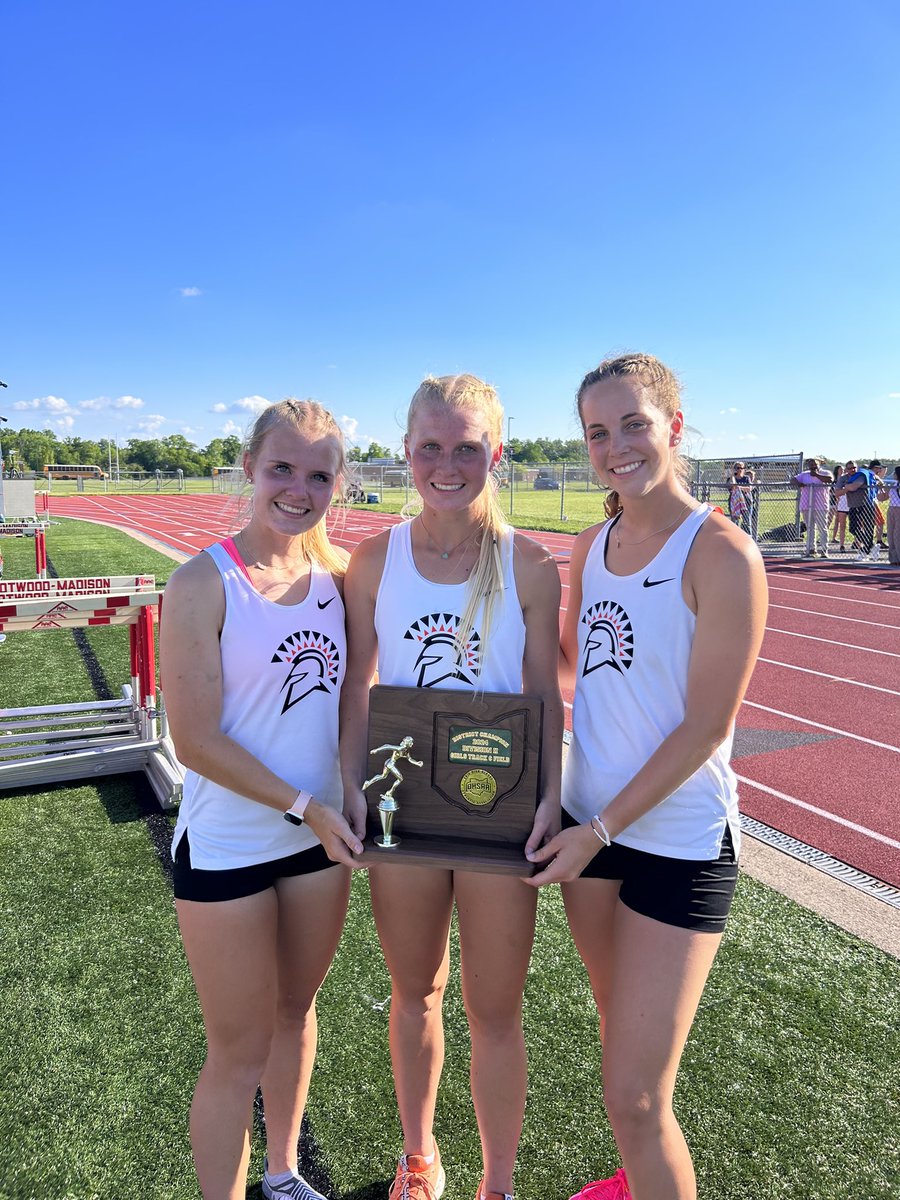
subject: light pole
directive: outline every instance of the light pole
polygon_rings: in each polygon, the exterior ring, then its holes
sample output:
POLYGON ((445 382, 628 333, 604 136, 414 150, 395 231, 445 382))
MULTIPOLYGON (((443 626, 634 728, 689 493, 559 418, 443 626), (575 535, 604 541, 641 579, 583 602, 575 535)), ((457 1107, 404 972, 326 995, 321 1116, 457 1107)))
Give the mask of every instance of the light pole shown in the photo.
POLYGON ((507 418, 507 430, 506 449, 509 466, 509 514, 511 518, 513 514, 513 480, 514 470, 510 444, 510 430, 511 422, 514 418, 508 415, 507 418))

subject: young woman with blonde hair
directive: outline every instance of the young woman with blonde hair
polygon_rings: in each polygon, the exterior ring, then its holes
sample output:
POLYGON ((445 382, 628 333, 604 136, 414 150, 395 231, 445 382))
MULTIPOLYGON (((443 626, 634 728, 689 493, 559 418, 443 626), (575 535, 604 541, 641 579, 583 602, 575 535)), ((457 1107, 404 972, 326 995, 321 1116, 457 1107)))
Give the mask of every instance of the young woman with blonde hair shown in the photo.
POLYGON ((740 838, 736 778, 729 765, 734 722, 761 644, 768 605, 762 560, 752 540, 729 520, 693 499, 680 481, 678 447, 683 429, 678 384, 669 368, 647 354, 607 360, 585 377, 578 391, 578 409, 593 466, 601 482, 618 490, 623 508, 616 518, 580 533, 572 549, 569 597, 562 639, 563 681, 574 688, 573 735, 563 783, 563 831, 531 857, 544 868, 530 881, 536 886, 561 881, 571 932, 589 975, 601 1022, 603 1095, 624 1168, 579 1192, 579 1200, 696 1200, 692 1160, 671 1103, 680 1058, 719 944, 735 885, 740 838))
MULTIPOLYGON (((549 552, 507 526, 497 504, 492 473, 501 458, 502 409, 494 389, 469 374, 426 379, 414 395, 408 414, 405 451, 423 506, 419 516, 365 542, 354 552, 347 576, 349 659, 342 709, 341 743, 346 815, 359 837, 365 829, 365 800, 367 691, 376 663, 382 684, 534 694, 544 699, 543 791, 527 847, 533 851, 558 830, 562 708, 557 679, 559 576, 549 552), (438 613, 441 629, 428 632, 438 613)), ((441 1005, 449 971, 449 927, 455 903, 459 923, 463 995, 471 1032, 471 1086, 482 1143, 484 1171, 479 1197, 509 1196, 524 1110, 527 1068, 521 1016, 522 996, 534 933, 535 893, 516 877, 385 863, 370 867, 373 910, 392 983, 389 1039, 404 1143, 390 1200, 438 1200, 446 1180, 432 1130, 444 1049, 441 1005)))
POLYGON ((180 929, 201 1005, 209 1045, 191 1108, 191 1140, 199 1184, 205 1200, 236 1200, 245 1196, 254 1096, 261 1082, 265 1106, 268 1157, 262 1186, 265 1197, 317 1200, 318 1194, 297 1174, 297 1144, 316 1047, 315 997, 334 955, 346 912, 352 854, 362 847, 341 814, 342 794, 337 762, 339 694, 346 660, 342 584, 346 556, 328 543, 324 518, 345 470, 342 435, 331 414, 314 402, 287 400, 266 409, 257 420, 243 456, 244 471, 254 487, 252 514, 240 532, 182 565, 168 583, 161 632, 161 674, 175 746, 189 772, 173 841, 175 898, 180 929))

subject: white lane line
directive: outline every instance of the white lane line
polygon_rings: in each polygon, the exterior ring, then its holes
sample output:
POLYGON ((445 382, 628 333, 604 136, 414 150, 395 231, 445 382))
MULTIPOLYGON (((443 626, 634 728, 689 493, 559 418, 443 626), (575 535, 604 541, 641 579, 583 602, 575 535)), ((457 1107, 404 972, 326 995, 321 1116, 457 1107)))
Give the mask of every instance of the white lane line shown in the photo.
MULTIPOLYGON (((842 587, 855 590, 870 591, 872 586, 880 581, 895 584, 897 579, 896 575, 887 573, 877 572, 871 578, 864 583, 855 583, 837 578, 817 581, 830 588, 842 587)), ((791 579, 796 577, 787 574, 771 573, 766 572, 769 578, 776 578, 791 579)), ((849 562, 845 565, 866 569, 868 564, 853 563, 849 562)), ((844 597, 832 597, 836 599, 847 599, 844 597)))
POLYGON ((900 691, 871 684, 811 669, 796 665, 773 660, 759 656, 758 661, 772 665, 813 675, 835 682, 845 683, 852 686, 861 687, 895 696, 900 696, 900 691))
POLYGON ((900 653, 880 650, 870 647, 836 641, 829 638, 824 638, 792 631, 766 626, 766 632, 786 635, 816 641, 824 644, 868 652, 890 657, 900 658, 900 653))
POLYGON ((896 612, 900 610, 900 604, 888 604, 878 601, 836 596, 825 593, 815 592, 797 589, 770 586, 770 592, 782 592, 792 595, 804 595, 822 599, 827 599, 831 602, 837 601, 846 603, 859 604, 870 606, 882 607, 896 612))
POLYGON ((743 704, 783 718, 830 732, 840 736, 900 754, 900 747, 895 746, 872 739, 841 729, 769 707, 765 705, 744 699, 743 704))
POLYGON ((900 633, 900 626, 866 619, 855 618, 824 612, 820 610, 808 610, 789 605, 771 604, 769 609, 783 609, 796 613, 802 613, 812 615, 819 615, 831 619, 863 624, 872 627, 877 627, 890 629, 900 633))
POLYGON ((755 789, 841 825, 880 842, 895 849, 900 850, 900 842, 840 816, 796 798, 785 794, 751 779, 737 775, 739 781, 755 789))

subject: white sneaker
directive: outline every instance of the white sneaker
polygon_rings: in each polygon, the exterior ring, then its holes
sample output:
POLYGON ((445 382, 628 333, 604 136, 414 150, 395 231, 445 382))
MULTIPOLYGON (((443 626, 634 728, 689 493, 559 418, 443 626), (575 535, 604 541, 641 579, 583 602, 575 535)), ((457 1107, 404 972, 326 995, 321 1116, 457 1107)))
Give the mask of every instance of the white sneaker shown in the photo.
POLYGON ((863 550, 859 550, 856 554, 856 561, 861 562, 866 561, 867 555, 863 550))
POLYGON ((324 1196, 312 1187, 306 1180, 299 1176, 294 1176, 285 1182, 276 1184, 269 1181, 267 1160, 266 1162, 261 1186, 263 1194, 268 1200, 313 1200, 325 1200, 324 1196))
POLYGON ((880 550, 879 545, 876 543, 873 545, 869 555, 870 560, 875 562, 879 561, 880 550))

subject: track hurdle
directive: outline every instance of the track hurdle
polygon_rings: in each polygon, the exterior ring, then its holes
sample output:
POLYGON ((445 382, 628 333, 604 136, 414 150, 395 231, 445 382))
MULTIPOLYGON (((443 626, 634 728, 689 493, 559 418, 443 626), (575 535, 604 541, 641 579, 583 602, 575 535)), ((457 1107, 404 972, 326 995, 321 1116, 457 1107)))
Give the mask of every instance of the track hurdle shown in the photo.
POLYGON ((47 569, 46 532, 49 527, 50 521, 30 520, 4 521, 0 522, 0 536, 25 537, 33 537, 35 541, 35 560, 36 572, 38 579, 47 579, 47 569))
POLYGON ((129 627, 131 681, 122 688, 122 699, 116 700, 0 709, 0 791, 38 784, 143 770, 162 808, 173 808, 182 796, 184 772, 169 736, 162 698, 157 698, 154 629, 154 614, 160 607, 162 597, 150 575, 37 581, 4 581, 0 609, 0 633, 114 625, 129 627), (47 585, 46 593, 36 598, 9 600, 9 588, 39 581, 47 585), (87 585, 101 583, 126 585, 119 591, 90 592, 87 585))

